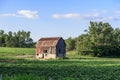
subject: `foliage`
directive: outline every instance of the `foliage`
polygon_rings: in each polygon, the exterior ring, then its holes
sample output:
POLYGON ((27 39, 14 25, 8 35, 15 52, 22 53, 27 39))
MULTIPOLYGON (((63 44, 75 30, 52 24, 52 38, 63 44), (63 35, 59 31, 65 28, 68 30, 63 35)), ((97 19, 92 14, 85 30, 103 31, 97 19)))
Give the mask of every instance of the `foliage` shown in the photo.
POLYGON ((14 32, 9 31, 8 33, 4 33, 4 30, 0 30, 0 47, 34 47, 33 44, 34 46, 33 40, 34 39, 30 38, 30 31, 27 32, 23 30, 22 31, 14 32))
POLYGON ((75 39, 72 39, 70 36, 69 38, 65 40, 66 44, 66 50, 69 51, 75 50, 75 39))
MULTIPOLYGON (((66 43, 70 46, 67 47, 71 46, 76 48, 77 53, 84 55, 88 55, 90 54, 94 56, 101 56, 99 57, 104 56, 120 56, 120 30, 119 28, 115 28, 115 29, 111 27, 112 26, 108 23, 98 22, 92 22, 91 20, 90 24, 89 29, 84 31, 86 31, 86 33, 81 35, 76 38, 75 37, 76 45, 70 44, 72 43, 66 43)), ((69 38, 68 39, 69 41, 69 38)))
POLYGON ((120 30, 119 28, 113 29, 109 23, 97 22, 99 23, 95 22, 90 22, 90 26, 88 32, 88 36, 90 36, 90 41, 88 42, 92 43, 91 49, 93 50, 94 56, 114 56, 112 55, 120 56, 120 36, 119 32, 120 34, 120 30))

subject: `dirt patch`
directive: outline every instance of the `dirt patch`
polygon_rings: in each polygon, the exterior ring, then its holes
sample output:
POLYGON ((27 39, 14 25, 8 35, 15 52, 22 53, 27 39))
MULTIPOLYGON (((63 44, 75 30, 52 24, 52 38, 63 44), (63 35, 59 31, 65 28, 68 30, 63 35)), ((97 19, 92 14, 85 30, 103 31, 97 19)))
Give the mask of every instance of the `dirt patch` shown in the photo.
POLYGON ((34 55, 29 55, 23 54, 25 55, 21 55, 15 56, 18 58, 34 58, 34 55))

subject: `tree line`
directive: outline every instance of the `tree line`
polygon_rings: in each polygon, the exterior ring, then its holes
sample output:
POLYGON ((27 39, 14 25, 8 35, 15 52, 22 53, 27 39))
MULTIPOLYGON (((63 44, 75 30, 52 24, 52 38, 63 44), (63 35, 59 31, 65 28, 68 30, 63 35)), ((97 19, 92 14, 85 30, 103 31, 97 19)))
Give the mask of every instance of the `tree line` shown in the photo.
POLYGON ((36 43, 34 43, 32 38, 30 38, 30 31, 26 31, 22 30, 22 31, 19 30, 18 32, 14 32, 10 31, 7 33, 6 34, 4 30, 0 30, 0 47, 34 47, 34 44, 36 43))
POLYGON ((85 30, 86 33, 85 34, 81 34, 81 35, 75 38, 71 38, 71 37, 65 40, 66 42, 67 47, 67 51, 76 50, 78 54, 86 55, 101 56, 120 56, 120 28, 113 28, 109 23, 97 22, 90 21, 90 25, 88 29, 89 30, 85 30))

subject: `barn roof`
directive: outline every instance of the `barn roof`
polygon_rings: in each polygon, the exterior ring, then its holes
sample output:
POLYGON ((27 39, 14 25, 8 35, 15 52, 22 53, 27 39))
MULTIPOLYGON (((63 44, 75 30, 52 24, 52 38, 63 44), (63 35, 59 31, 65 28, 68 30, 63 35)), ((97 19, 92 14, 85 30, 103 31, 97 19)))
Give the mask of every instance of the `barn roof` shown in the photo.
POLYGON ((37 46, 40 47, 52 47, 56 46, 60 38, 63 38, 61 37, 52 37, 48 38, 43 38, 39 39, 36 45, 37 48, 37 46))

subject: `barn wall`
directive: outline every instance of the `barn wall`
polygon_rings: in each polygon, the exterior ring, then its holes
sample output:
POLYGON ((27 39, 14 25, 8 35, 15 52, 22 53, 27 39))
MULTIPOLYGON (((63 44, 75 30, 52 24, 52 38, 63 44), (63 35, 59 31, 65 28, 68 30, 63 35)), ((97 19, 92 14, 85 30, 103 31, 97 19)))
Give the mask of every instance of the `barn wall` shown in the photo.
POLYGON ((44 57, 45 59, 56 58, 56 55, 54 54, 46 54, 48 55, 44 57))
POLYGON ((52 47, 51 52, 51 54, 56 54, 56 47, 52 47))
POLYGON ((56 53, 55 55, 56 51, 56 47, 49 47, 47 48, 36 48, 37 52, 36 50, 36 58, 43 58, 47 59, 52 58, 56 58, 56 53), (45 50, 47 50, 47 53, 42 52, 45 50), (43 54, 44 54, 44 55, 43 56, 43 54))
POLYGON ((36 55, 36 58, 41 59, 39 58, 43 59, 46 59, 56 58, 56 55, 55 54, 51 54, 47 53, 49 54, 42 54, 36 55), (44 58, 43 57, 44 55, 44 58))
POLYGON ((36 56, 37 59, 42 58, 42 54, 39 54, 37 55, 36 56))

